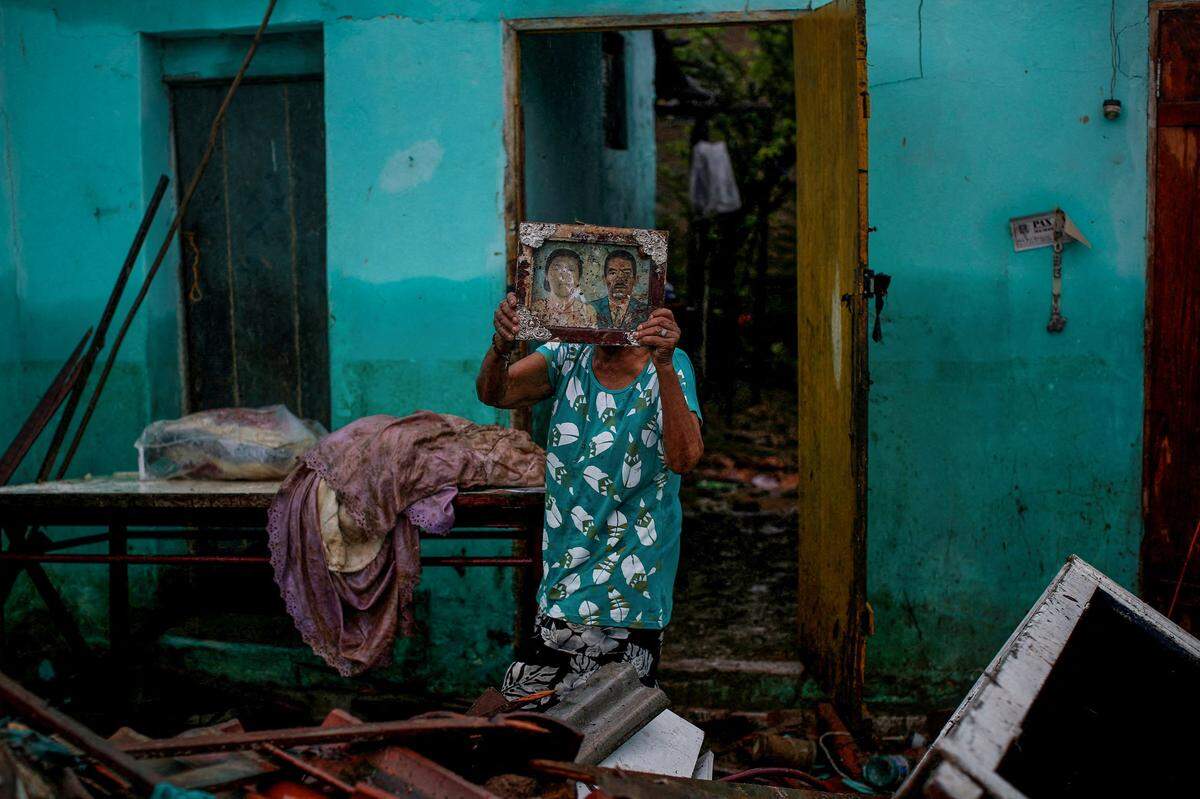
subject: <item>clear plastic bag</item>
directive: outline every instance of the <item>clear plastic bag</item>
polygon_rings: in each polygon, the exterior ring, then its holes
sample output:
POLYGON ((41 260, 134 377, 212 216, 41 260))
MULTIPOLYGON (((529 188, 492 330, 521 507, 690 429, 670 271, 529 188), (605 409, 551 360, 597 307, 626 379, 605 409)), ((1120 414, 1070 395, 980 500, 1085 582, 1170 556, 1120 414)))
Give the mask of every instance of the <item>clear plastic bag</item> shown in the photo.
POLYGON ((156 421, 147 426, 135 444, 139 457, 139 475, 142 480, 177 478, 223 480, 263 480, 280 479, 286 476, 302 455, 328 432, 314 420, 301 420, 281 404, 260 408, 231 408, 203 411, 174 420, 156 421))

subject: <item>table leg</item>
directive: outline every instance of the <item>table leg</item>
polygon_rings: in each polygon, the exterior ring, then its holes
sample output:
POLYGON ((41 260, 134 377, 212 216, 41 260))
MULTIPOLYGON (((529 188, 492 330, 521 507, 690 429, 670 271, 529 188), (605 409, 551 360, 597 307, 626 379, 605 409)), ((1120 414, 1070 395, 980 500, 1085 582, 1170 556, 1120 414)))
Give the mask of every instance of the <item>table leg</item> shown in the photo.
MULTIPOLYGON (((0 562, 0 608, 5 604, 10 594, 16 579, 20 572, 21 568, 19 564, 7 562, 0 562)), ((7 551, 14 551, 19 549, 18 538, 15 532, 16 528, 0 527, 0 552, 7 551), (7 546, 2 545, 4 541, 8 541, 7 546)))
POLYGON ((542 556, 541 545, 544 520, 544 510, 540 507, 527 512, 523 520, 523 537, 514 543, 515 554, 528 557, 532 560, 532 565, 519 569, 515 577, 515 596, 517 608, 515 630, 515 643, 519 646, 529 637, 533 635, 537 604, 536 596, 542 576, 542 556))
MULTIPOLYGON (((88 659, 91 653, 75 621, 50 578, 38 562, 26 562, 24 567, 33 585, 42 598, 58 630, 76 657, 82 660, 88 659)), ((20 552, 42 552, 50 540, 35 526, 31 526, 27 536, 19 535, 13 527, 6 528, 9 541, 9 551, 20 552)), ((6 599, 21 569, 21 565, 11 565, 6 572, 0 573, 0 597, 6 599)))
MULTIPOLYGON (((109 564, 109 629, 110 649, 114 664, 118 667, 123 666, 129 651, 130 633, 128 562, 114 562, 109 564)), ((109 528, 109 555, 124 555, 128 553, 127 528, 123 522, 112 522, 109 528)))
MULTIPOLYGON (((11 590, 13 579, 13 566, 6 562, 0 562, 0 672, 9 668, 5 655, 8 651, 6 632, 6 626, 7 622, 5 612, 6 603, 11 590)), ((7 533, 6 528, 0 527, 0 552, 6 551, 10 547, 5 544, 13 539, 7 533)))

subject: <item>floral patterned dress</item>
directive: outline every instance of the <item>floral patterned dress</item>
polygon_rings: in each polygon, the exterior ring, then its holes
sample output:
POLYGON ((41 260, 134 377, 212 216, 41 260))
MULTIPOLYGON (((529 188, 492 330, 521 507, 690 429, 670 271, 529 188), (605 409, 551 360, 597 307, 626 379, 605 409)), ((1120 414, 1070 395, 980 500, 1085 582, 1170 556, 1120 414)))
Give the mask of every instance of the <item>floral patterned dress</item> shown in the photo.
MULTIPOLYGON (((543 578, 538 593, 539 619, 533 648, 508 670, 503 691, 514 698, 585 677, 601 664, 614 660, 632 660, 643 678, 653 680, 663 631, 671 617, 673 586, 679 558, 681 511, 678 497, 680 477, 665 466, 658 373, 652 359, 629 385, 616 391, 601 385, 592 368, 592 345, 548 343, 537 350, 546 360, 553 400, 546 452, 546 506, 543 533, 543 578)), ((700 417, 693 368, 686 354, 677 349, 672 364, 689 408, 700 417)))

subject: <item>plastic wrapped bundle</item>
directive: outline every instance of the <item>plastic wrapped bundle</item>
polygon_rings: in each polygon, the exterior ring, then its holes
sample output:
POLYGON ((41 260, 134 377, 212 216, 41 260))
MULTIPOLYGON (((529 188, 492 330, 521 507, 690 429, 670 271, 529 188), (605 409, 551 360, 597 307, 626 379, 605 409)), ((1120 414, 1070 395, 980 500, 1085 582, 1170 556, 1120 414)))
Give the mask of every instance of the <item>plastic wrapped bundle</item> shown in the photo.
POLYGON ((301 420, 281 404, 260 408, 231 408, 203 411, 174 420, 156 421, 147 426, 135 444, 139 454, 139 475, 142 480, 177 478, 224 480, 269 480, 284 478, 303 454, 328 432, 314 420, 301 420))

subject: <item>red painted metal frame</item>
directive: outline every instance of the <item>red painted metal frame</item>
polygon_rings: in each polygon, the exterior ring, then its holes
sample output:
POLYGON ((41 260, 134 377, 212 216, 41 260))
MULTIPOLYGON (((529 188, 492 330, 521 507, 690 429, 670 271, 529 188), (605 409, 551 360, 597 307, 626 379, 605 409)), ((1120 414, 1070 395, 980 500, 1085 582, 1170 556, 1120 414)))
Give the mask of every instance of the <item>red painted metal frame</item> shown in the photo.
MULTIPOLYGON (((260 495, 215 495, 186 502, 177 497, 131 493, 110 496, 45 493, 29 496, 0 496, 0 533, 7 534, 8 545, 0 550, 0 608, 22 567, 33 577, 42 563, 103 564, 109 567, 109 610, 112 653, 118 662, 129 650, 128 566, 135 565, 224 566, 268 565, 266 555, 182 554, 178 555, 132 554, 128 551, 129 540, 220 539, 265 540, 266 504, 260 495), (81 535, 54 542, 40 534, 22 541, 21 532, 56 525, 108 527, 107 533, 81 535), (107 541, 108 553, 68 553, 60 550, 107 541), (141 530, 131 526, 147 524, 182 528, 141 530), (216 526, 212 534, 200 527, 216 526)), ((461 492, 454 503, 459 526, 441 540, 513 540, 512 555, 482 556, 457 555, 421 557, 423 566, 518 568, 514 591, 517 607, 514 640, 521 640, 530 633, 536 609, 536 591, 541 578, 540 550, 544 495, 541 491, 506 491, 501 489, 461 492)), ((37 586, 54 615, 56 626, 80 657, 90 655, 79 631, 53 585, 46 579, 37 586)), ((0 657, 6 653, 0 626, 0 657)))

